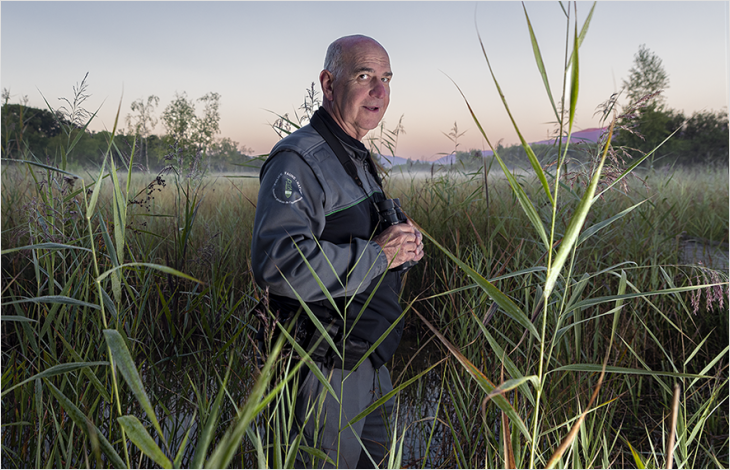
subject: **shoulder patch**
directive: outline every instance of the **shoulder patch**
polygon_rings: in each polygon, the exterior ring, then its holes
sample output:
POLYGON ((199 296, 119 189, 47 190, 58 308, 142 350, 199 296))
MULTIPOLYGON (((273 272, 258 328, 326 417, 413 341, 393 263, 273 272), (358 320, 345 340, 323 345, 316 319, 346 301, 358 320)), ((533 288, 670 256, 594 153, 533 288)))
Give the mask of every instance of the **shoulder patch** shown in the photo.
POLYGON ((285 204, 293 204, 302 200, 303 199, 301 186, 300 183, 296 177, 290 173, 285 171, 278 176, 274 182, 272 192, 275 199, 279 202, 285 204))

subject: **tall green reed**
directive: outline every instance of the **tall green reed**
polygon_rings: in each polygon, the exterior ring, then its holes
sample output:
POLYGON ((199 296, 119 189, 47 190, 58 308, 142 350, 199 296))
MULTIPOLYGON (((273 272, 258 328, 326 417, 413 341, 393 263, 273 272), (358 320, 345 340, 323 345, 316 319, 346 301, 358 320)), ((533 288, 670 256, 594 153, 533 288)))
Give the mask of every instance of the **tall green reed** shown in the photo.
MULTIPOLYGON (((525 13, 536 62, 559 126, 559 136, 567 136, 567 144, 559 143, 557 162, 553 174, 546 172, 519 130, 493 71, 484 44, 479 38, 490 73, 551 209, 551 213, 546 220, 499 156, 465 97, 466 103, 478 128, 492 150, 545 253, 545 265, 526 270, 519 275, 538 276, 540 282, 531 289, 533 300, 520 306, 516 297, 505 294, 471 265, 451 253, 428 234, 424 233, 437 249, 443 252, 471 278, 509 319, 518 323, 525 332, 509 354, 480 322, 476 322, 488 340, 491 352, 502 361, 512 378, 496 386, 438 331, 431 327, 458 361, 504 414, 529 446, 529 459, 520 463, 533 468, 540 463, 551 467, 558 464, 584 425, 587 414, 599 394, 606 374, 650 375, 666 390, 665 375, 679 380, 708 380, 707 369, 698 374, 688 374, 673 365, 670 371, 657 372, 647 368, 625 368, 608 365, 612 348, 624 349, 620 343, 614 344, 622 313, 628 300, 663 295, 673 296, 683 292, 711 287, 707 285, 659 289, 656 282, 650 292, 639 292, 627 279, 626 265, 612 266, 602 274, 621 277, 619 288, 614 294, 600 297, 585 297, 585 282, 591 277, 588 273, 579 278, 575 271, 578 247, 617 220, 630 214, 638 205, 584 228, 591 208, 606 191, 628 176, 640 160, 611 180, 602 179, 602 170, 611 149, 610 143, 615 119, 611 121, 607 135, 595 153, 588 183, 582 195, 571 191, 563 195, 561 177, 573 127, 579 88, 579 48, 587 32, 593 13, 593 6, 579 33, 577 18, 571 20, 571 8, 562 5, 567 21, 567 36, 572 38, 572 51, 566 41, 566 49, 561 103, 568 103, 567 108, 558 109, 552 94, 538 44, 525 7, 525 13), (559 447, 544 442, 549 409, 546 400, 551 374, 580 373, 601 373, 598 381, 592 385, 594 392, 584 410, 574 419, 563 424, 571 429, 559 447), (586 308, 607 304, 616 304, 610 311, 600 314, 613 316, 608 341, 596 341, 596 351, 605 350, 604 354, 598 354, 594 363, 582 362, 582 357, 575 357, 572 363, 562 365, 557 353, 566 334, 575 334, 576 351, 581 350, 583 320, 577 315, 586 308), (517 388, 531 404, 528 416, 531 429, 513 407, 502 398, 505 393, 517 388), (508 360, 511 354, 517 351, 524 341, 529 360, 522 370, 508 360), (562 197, 577 198, 572 214, 558 214, 562 197), (566 215, 568 220, 563 227, 560 218, 566 215), (546 450, 553 455, 548 459, 544 457, 546 450), (599 191, 599 182, 605 187, 599 191), (541 323, 533 324, 538 317, 541 323)), ((507 439, 509 433, 503 433, 506 449, 516 441, 507 439)), ((641 363, 641 357, 629 347, 628 351, 641 363)), ((654 264, 650 269, 667 274, 662 268, 654 264)), ((514 464, 504 452, 505 466, 514 464)), ((710 362, 714 364, 722 357, 722 353, 710 362)), ((646 332, 652 336, 651 329, 646 325, 646 332)))
MULTIPOLYGON (((36 290, 28 289, 21 269, 11 290, 4 292, 4 305, 15 310, 15 316, 4 310, 2 330, 14 332, 3 341, 13 349, 5 359, 24 358, 17 366, 6 369, 3 374, 3 403, 7 404, 12 392, 17 404, 31 399, 39 421, 35 432, 19 432, 18 437, 30 435, 34 441, 36 466, 81 466, 91 455, 99 466, 132 467, 129 439, 136 450, 164 468, 180 467, 188 440, 189 428, 176 450, 168 444, 169 434, 164 432, 133 358, 140 355, 146 361, 155 357, 148 349, 149 337, 135 338, 144 329, 144 314, 150 311, 150 298, 159 286, 155 273, 185 279, 193 285, 201 285, 200 281, 176 269, 144 259, 151 253, 139 252, 129 231, 132 172, 132 158, 127 160, 126 185, 122 185, 115 160, 125 161, 114 141, 116 122, 97 177, 90 180, 67 171, 67 157, 78 139, 74 133, 85 131, 87 121, 80 130, 69 125, 67 146, 61 149, 61 167, 41 162, 30 151, 11 163, 24 168, 35 180, 38 197, 32 204, 27 232, 19 239, 27 239, 28 244, 2 250, 3 258, 29 252, 36 290), (100 205, 104 180, 111 180, 110 214, 100 205), (136 415, 125 413, 132 406, 144 414, 145 426, 136 415), (47 403, 51 411, 52 422, 45 418, 43 410, 47 403), (82 451, 76 452, 72 448, 80 439, 82 451), (124 383, 130 389, 134 402, 130 402, 124 383), (97 398, 89 402, 89 392, 93 390, 97 398), (38 168, 45 179, 35 177, 38 168)), ((270 379, 268 372, 277 355, 275 351, 252 391, 251 399, 239 409, 223 444, 218 446, 208 455, 228 377, 222 381, 217 400, 207 417, 195 456, 195 465, 227 466, 252 416, 270 379)), ((224 288, 217 285, 199 295, 198 306, 208 304, 228 323, 241 302, 227 297, 224 288)), ((244 324, 215 352, 232 357, 230 346, 247 329, 244 324)), ((4 437, 2 458, 24 458, 6 446, 10 443, 4 437)), ((188 210, 188 227, 193 224, 188 210)), ((22 429, 26 424, 21 421, 16 424, 22 429)))

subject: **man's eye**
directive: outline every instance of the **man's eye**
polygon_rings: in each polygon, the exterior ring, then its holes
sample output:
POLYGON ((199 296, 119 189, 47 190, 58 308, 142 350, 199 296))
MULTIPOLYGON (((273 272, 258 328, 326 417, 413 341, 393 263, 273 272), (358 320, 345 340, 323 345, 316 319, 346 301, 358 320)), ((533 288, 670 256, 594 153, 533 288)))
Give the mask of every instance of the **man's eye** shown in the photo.
POLYGON ((366 80, 369 79, 369 75, 367 74, 360 74, 358 78, 362 80, 366 80))
POLYGON ((384 77, 381 79, 384 83, 388 83, 391 79, 390 77, 384 77))

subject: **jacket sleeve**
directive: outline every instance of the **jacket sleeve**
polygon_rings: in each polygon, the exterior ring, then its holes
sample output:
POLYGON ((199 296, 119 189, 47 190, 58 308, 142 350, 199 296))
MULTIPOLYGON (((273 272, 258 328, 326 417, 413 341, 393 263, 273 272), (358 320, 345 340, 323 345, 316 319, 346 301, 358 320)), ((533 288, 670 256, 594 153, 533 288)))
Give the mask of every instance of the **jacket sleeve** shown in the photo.
POLYGON ((327 298, 321 286, 311 271, 315 272, 324 287, 334 298, 353 295, 364 291, 372 281, 382 275, 387 269, 387 258, 378 244, 370 240, 356 238, 346 244, 335 244, 319 240, 325 226, 325 192, 315 174, 306 162, 296 152, 285 150, 271 157, 262 171, 252 239, 252 267, 256 283, 263 288, 268 287, 270 293, 296 299, 294 291, 306 302, 323 300, 327 298))

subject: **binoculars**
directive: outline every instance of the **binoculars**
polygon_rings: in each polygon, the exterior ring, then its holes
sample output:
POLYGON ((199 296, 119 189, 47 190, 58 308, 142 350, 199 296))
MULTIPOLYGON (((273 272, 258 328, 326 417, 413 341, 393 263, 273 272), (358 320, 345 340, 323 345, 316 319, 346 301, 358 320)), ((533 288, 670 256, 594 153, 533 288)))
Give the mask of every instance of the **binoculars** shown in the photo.
MULTIPOLYGON (((407 223, 407 219, 400 206, 400 202, 398 198, 386 199, 375 203, 379 215, 380 221, 384 228, 403 223, 407 223)), ((405 272, 417 264, 417 261, 407 261, 401 265, 391 269, 392 271, 401 272, 405 272)))

